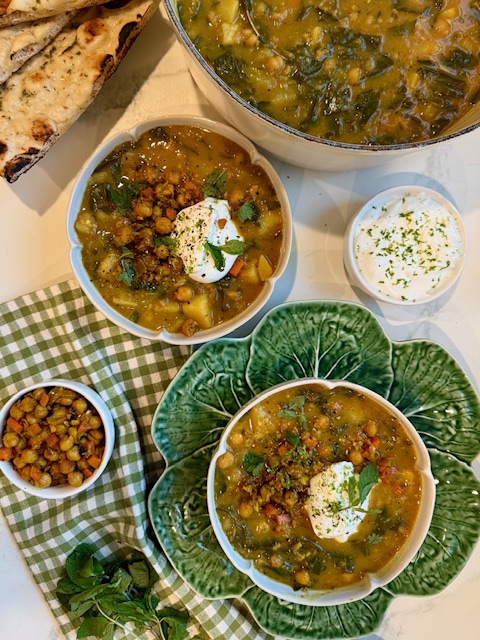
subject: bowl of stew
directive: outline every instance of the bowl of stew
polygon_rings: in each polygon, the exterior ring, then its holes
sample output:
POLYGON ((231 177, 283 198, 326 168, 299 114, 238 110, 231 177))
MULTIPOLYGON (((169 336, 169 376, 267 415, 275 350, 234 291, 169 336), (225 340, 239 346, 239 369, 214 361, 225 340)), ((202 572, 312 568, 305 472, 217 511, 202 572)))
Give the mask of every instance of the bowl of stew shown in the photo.
POLYGON ((212 0, 166 0, 164 4, 177 37, 183 48, 193 77, 202 92, 227 120, 261 147, 285 161, 316 170, 348 170, 377 165, 400 155, 441 143, 477 128, 480 122, 480 81, 478 73, 480 38, 478 30, 479 3, 466 0, 454 0, 441 4, 428 0, 394 0, 393 4, 384 0, 362 3, 345 0, 338 2, 272 2, 229 0, 219 3, 212 0))
POLYGON ((257 152, 253 144, 230 126, 196 116, 172 116, 141 123, 129 131, 119 133, 104 143, 85 164, 73 189, 68 208, 67 223, 72 268, 85 294, 108 319, 137 336, 177 344, 194 344, 220 337, 238 328, 258 313, 267 302, 288 261, 291 243, 291 210, 282 182, 270 163, 257 152))
POLYGON ((256 396, 236 414, 226 428, 210 464, 207 483, 208 509, 214 532, 224 552, 236 568, 248 575, 257 586, 283 600, 314 606, 338 605, 360 599, 394 579, 413 559, 428 532, 435 503, 435 484, 426 447, 413 426, 399 410, 379 395, 359 385, 347 382, 304 378, 277 385, 256 396))
POLYGON ((13 484, 27 493, 44 499, 64 499, 74 496, 90 487, 100 476, 108 464, 114 448, 115 434, 113 420, 108 407, 99 394, 87 385, 68 379, 53 379, 33 384, 15 393, 0 411, 0 469, 13 484))

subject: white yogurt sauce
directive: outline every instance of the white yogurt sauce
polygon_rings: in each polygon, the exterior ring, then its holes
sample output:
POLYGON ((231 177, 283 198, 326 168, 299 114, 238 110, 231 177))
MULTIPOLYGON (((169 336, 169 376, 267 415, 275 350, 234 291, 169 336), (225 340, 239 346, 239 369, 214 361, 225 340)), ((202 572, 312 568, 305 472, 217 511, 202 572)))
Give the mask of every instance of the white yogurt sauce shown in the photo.
POLYGON ((365 517, 368 506, 370 493, 359 508, 351 507, 348 488, 350 478, 355 477, 358 483, 358 477, 354 472, 354 467, 352 463, 344 461, 332 465, 311 479, 309 493, 306 503, 307 511, 315 534, 320 538, 334 538, 340 542, 345 542, 351 535, 357 531, 358 527, 365 517))
POLYGON ((397 197, 377 207, 372 207, 357 227, 354 240, 354 255, 360 272, 367 281, 381 293, 393 299, 413 302, 425 298, 432 293, 450 277, 462 255, 462 235, 456 220, 449 210, 426 193, 411 193, 404 197, 397 197))
POLYGON ((222 251, 225 264, 221 270, 217 269, 214 259, 206 245, 207 242, 217 247, 221 247, 231 240, 243 240, 231 218, 228 202, 210 197, 180 211, 175 219, 171 236, 175 241, 175 255, 181 257, 184 265, 185 271, 191 279, 200 282, 210 283, 218 281, 226 275, 233 265, 237 256, 222 251))

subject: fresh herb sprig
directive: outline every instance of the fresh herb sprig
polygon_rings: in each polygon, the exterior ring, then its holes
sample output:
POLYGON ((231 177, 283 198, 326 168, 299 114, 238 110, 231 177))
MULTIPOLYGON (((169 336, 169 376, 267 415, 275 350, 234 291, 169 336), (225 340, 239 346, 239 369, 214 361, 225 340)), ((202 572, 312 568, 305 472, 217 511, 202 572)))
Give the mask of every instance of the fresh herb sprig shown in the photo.
MULTIPOLYGON (((354 508, 358 511, 364 511, 361 506, 367 498, 371 490, 377 483, 379 479, 379 473, 377 465, 373 462, 371 462, 362 469, 358 477, 358 482, 355 475, 350 476, 348 484, 349 506, 348 508, 354 508)), ((375 510, 368 510, 367 513, 372 514, 377 514, 381 511, 375 510)))
POLYGON ((226 253, 230 255, 240 255, 245 250, 245 242, 238 239, 233 239, 228 241, 223 245, 218 246, 209 242, 205 242, 205 247, 211 255, 214 261, 215 266, 217 270, 222 271, 225 267, 225 259, 223 253, 226 253))
POLYGON ((134 551, 129 559, 124 559, 107 564, 98 560, 96 556, 97 549, 93 544, 81 543, 68 557, 66 563, 66 576, 60 579, 57 585, 56 596, 69 612, 71 620, 83 619, 77 631, 77 640, 93 637, 103 640, 113 640, 116 630, 120 628, 136 637, 148 629, 158 640, 182 640, 188 636, 186 630, 189 617, 187 612, 168 607, 158 610, 159 601, 152 588, 159 578, 143 554, 134 551))
POLYGON ((289 404, 284 406, 284 408, 277 412, 277 416, 281 418, 293 419, 297 420, 302 429, 308 429, 308 422, 304 412, 305 396, 299 395, 294 397, 293 397, 289 404))
POLYGON ((203 193, 204 197, 220 197, 225 189, 226 181, 226 169, 218 169, 208 175, 206 179, 202 188, 203 193))

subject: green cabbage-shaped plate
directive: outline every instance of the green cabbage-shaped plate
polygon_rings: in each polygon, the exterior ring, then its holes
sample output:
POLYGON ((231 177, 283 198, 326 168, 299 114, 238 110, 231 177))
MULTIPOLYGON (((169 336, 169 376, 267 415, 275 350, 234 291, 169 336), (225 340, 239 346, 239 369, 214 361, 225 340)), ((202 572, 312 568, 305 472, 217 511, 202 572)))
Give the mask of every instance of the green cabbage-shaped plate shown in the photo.
POLYGON ((478 398, 467 377, 454 359, 438 344, 424 340, 395 343, 387 337, 374 315, 364 307, 351 303, 328 301, 288 303, 271 310, 247 338, 218 340, 203 346, 193 355, 169 386, 153 418, 152 432, 154 441, 166 460, 166 469, 149 495, 149 512, 158 540, 175 569, 196 592, 209 599, 239 597, 247 604, 259 626, 271 634, 300 640, 352 638, 372 633, 380 624, 392 599, 401 594, 428 596, 439 592, 455 578, 465 564, 478 538, 480 530, 479 483, 470 465, 480 451, 480 406, 478 398), (206 479, 209 463, 223 430, 232 416, 251 398, 268 387, 283 381, 305 377, 346 380, 360 384, 381 394, 400 409, 415 426, 428 447, 437 487, 435 510, 427 538, 412 562, 395 580, 359 601, 335 607, 314 607, 284 602, 262 591, 231 565, 218 544, 209 521, 206 497, 206 479))

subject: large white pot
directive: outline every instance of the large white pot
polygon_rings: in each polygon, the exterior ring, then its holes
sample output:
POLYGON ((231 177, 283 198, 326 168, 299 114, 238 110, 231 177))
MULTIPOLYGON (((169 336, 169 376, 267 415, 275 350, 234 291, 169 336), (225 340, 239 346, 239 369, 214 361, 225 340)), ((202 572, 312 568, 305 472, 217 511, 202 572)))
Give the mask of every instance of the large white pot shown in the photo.
POLYGON ((437 146, 457 136, 472 130, 480 125, 480 103, 440 137, 427 141, 398 145, 377 145, 368 147, 361 145, 344 143, 321 139, 301 132, 283 124, 266 115, 239 97, 213 70, 204 60, 187 35, 179 19, 176 0, 164 0, 165 7, 176 35, 186 54, 189 69, 197 85, 208 100, 222 115, 233 126, 259 146, 281 160, 309 169, 332 171, 347 171, 377 166, 406 154, 436 145, 437 146))

